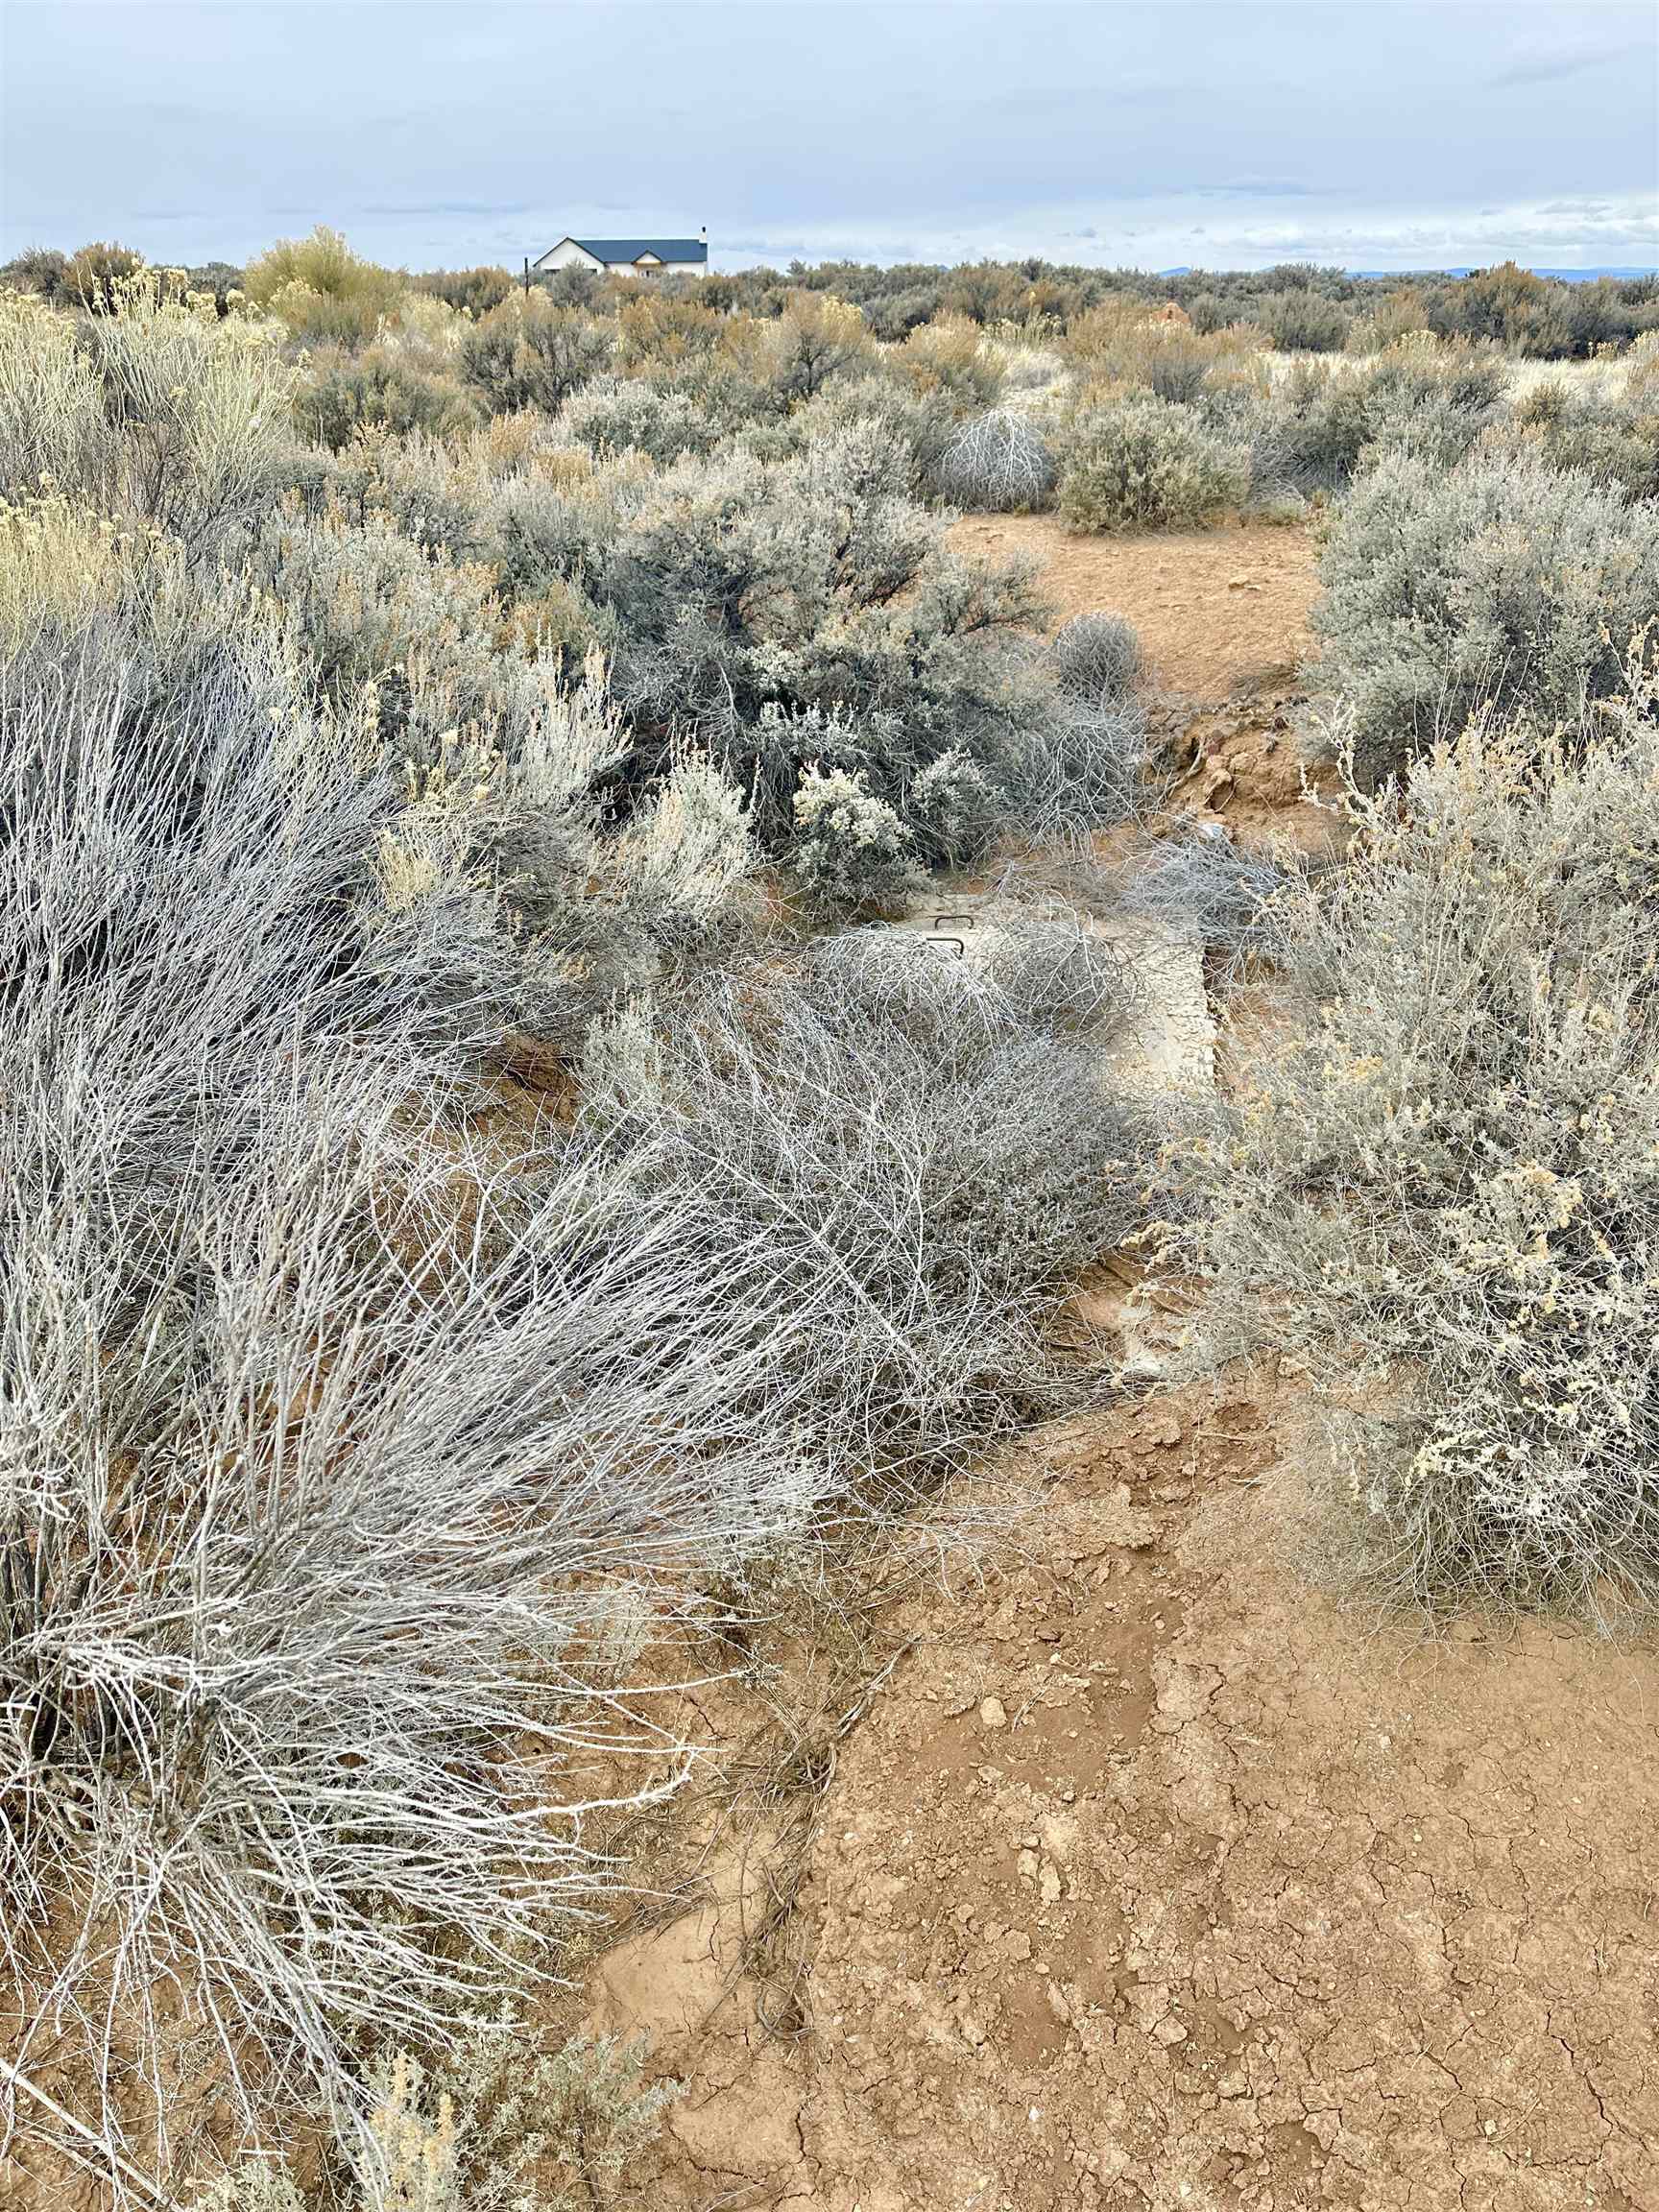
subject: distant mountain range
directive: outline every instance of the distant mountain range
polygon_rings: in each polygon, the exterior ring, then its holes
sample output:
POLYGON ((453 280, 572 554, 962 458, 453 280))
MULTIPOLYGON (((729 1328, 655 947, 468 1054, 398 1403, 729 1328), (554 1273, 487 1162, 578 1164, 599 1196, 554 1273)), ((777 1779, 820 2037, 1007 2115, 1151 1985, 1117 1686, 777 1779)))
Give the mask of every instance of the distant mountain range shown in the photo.
MULTIPOLYGON (((1567 268, 1527 265, 1530 273, 1540 276, 1571 282, 1591 281, 1605 278, 1625 281, 1659 275, 1654 267, 1607 266, 1584 268, 1567 268)), ((1343 274, 1352 278, 1376 280, 1391 278, 1403 282, 1426 276, 1466 277, 1479 268, 1492 267, 1490 263, 1427 270, 1345 270, 1343 274)), ((1190 264, 1155 272, 1162 276, 1183 276, 1194 274, 1190 264)))

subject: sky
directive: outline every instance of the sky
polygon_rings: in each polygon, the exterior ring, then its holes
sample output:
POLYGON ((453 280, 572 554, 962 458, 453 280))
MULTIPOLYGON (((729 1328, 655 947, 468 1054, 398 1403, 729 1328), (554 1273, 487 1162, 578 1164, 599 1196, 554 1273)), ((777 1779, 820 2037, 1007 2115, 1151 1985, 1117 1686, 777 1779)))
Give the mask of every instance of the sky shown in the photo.
POLYGON ((0 254, 113 237, 160 263, 241 262, 269 243, 328 222, 371 257, 414 268, 519 262, 565 235, 691 234, 707 224, 715 267, 832 258, 947 261, 1028 256, 1103 266, 1247 268, 1306 259, 1367 270, 1463 266, 1512 257, 1536 266, 1652 266, 1659 261, 1659 8, 1618 1, 1465 0, 1016 0, 863 5, 860 0, 0 0, 0 254))

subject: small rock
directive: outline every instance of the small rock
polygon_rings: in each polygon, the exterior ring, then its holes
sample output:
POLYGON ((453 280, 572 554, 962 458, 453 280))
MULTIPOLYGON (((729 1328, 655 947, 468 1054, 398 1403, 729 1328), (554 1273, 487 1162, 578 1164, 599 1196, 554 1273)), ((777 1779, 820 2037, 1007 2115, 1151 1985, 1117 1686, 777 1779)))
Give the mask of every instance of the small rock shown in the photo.
POLYGON ((1061 1897, 1063 1885, 1057 1868, 1050 1862, 1044 1862, 1041 1871, 1040 1888, 1043 1901, 1047 1905, 1055 1902, 1061 1897))
POLYGON ((988 1730, 1000 1730, 1007 1726, 1007 1715, 1001 1700, 993 1695, 983 1699, 978 1707, 980 1722, 988 1730))
POLYGON ((1029 1849, 1024 1849, 1020 1852, 1018 1862, 1018 1874, 1022 1881, 1035 1882, 1038 1876, 1038 1862, 1035 1852, 1029 1849))

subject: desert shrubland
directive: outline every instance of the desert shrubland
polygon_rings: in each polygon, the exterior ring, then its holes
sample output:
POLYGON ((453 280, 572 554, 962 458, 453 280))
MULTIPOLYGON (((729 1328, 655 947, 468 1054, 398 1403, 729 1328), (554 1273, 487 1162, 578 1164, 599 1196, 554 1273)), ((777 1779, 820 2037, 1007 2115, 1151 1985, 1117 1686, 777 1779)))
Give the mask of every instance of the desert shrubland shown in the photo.
POLYGON ((661 2105, 625 2051, 489 2038, 613 1882, 601 1816, 672 1789, 684 1761, 609 1658, 619 1615, 679 1624, 827 1523, 901 1509, 1097 1379, 1053 1336, 1068 1290, 1141 1228, 1161 1132, 1106 1072, 1142 985, 1091 913, 1029 891, 1031 847, 1147 925, 1278 996, 1285 1016, 1243 1094, 1173 1141, 1165 1214, 1214 1356, 1262 1339, 1308 1362, 1330 1433, 1322 1527, 1375 1588, 1610 1608, 1651 1593, 1648 847, 1655 740, 1646 620, 1659 603, 1649 338, 1600 386, 1514 386, 1503 349, 1631 343, 1650 302, 1611 288, 1575 314, 1530 283, 1377 292, 1329 272, 1197 273, 1156 300, 1117 272, 827 268, 628 289, 578 276, 519 289, 489 268, 410 280, 322 231, 234 270, 159 276, 101 249, 76 267, 27 255, 0 302, 0 1146, 9 1192, 0 1397, 0 1936, 25 2033, 4 2116, 91 2163, 106 2194, 196 2191, 223 2156, 226 2207, 290 2207, 307 2171, 352 2210, 509 2201, 527 2143, 574 2129, 606 2172, 661 2105), (956 552, 949 509, 1057 509, 1075 529, 1166 529, 1302 501, 1323 516, 1323 711, 1349 771, 1346 836, 1317 869, 1157 813, 1139 639, 1106 609, 1046 629, 1031 573, 956 552), (984 871, 971 958, 902 925, 932 877, 984 871))
POLYGON ((1659 1581, 1653 1420, 1654 1118, 1659 1098, 1647 947, 1655 849, 1650 797, 1658 765, 1651 683, 1635 658, 1626 686, 1541 746, 1535 730, 1486 711, 1413 764, 1404 789, 1351 798, 1355 839, 1339 871, 1280 886, 1262 914, 1269 956, 1301 1017, 1216 1126, 1192 1138, 1174 1177, 1190 1217, 1179 1245, 1204 1285, 1212 1351, 1263 1340, 1307 1364, 1325 1431, 1317 1549, 1340 1575, 1413 1602, 1546 1603, 1607 1618, 1651 1606, 1659 1581))

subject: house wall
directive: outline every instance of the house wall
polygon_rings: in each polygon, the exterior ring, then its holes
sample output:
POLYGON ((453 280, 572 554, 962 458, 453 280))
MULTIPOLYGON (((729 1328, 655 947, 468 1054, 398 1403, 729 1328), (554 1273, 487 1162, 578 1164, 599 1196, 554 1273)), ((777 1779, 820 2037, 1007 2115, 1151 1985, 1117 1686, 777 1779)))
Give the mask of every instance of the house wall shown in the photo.
MULTIPOLYGON (((603 264, 574 242, 565 240, 531 263, 537 271, 553 271, 571 266, 578 266, 626 276, 656 273, 648 268, 645 272, 637 271, 632 263, 603 264)), ((667 272, 682 276, 689 274, 701 277, 707 275, 707 263, 685 264, 665 264, 667 272)))
POLYGON ((545 271, 556 270, 570 266, 586 267, 597 271, 602 270, 604 265, 572 241, 566 239, 532 263, 534 269, 545 271))

